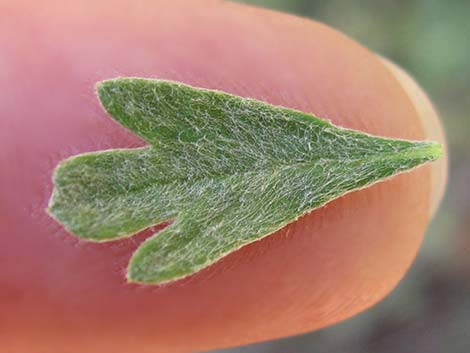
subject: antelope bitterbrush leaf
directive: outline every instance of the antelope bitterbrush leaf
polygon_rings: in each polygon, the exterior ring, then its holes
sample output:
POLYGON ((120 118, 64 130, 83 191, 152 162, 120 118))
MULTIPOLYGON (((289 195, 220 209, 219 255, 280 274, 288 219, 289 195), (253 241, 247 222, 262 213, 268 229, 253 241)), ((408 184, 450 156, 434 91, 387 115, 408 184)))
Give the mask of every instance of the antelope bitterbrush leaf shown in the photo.
POLYGON ((118 122, 145 140, 150 145, 142 148, 106 150, 74 156, 60 163, 53 176, 54 188, 48 211, 70 232, 85 240, 102 242, 130 236, 141 230, 164 221, 172 220, 172 224, 140 245, 130 260, 127 276, 130 282, 157 284, 175 280, 197 272, 243 246, 267 236, 303 215, 344 194, 438 158, 441 154, 441 146, 437 143, 387 139, 337 127, 326 121, 305 113, 216 91, 197 88, 175 82, 132 78, 120 78, 101 82, 97 86, 98 95, 106 111, 118 122))

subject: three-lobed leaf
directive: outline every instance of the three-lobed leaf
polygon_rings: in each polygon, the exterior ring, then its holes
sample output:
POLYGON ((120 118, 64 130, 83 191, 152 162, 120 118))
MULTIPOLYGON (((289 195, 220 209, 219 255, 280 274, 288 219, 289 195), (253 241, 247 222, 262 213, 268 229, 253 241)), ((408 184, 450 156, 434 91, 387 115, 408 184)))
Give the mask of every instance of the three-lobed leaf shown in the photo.
POLYGON ((54 189, 48 210, 67 230, 83 239, 94 241, 108 241, 129 236, 150 226, 172 219, 172 224, 143 243, 133 255, 128 268, 128 281, 155 284, 176 280, 196 272, 245 245, 269 235, 304 214, 344 194, 437 158, 441 155, 441 146, 436 143, 386 139, 342 128, 308 114, 221 92, 197 88, 175 82, 134 78, 118 78, 97 84, 98 95, 106 111, 118 122, 145 140, 150 146, 141 148, 108 150, 78 155, 61 162, 54 174, 54 189))

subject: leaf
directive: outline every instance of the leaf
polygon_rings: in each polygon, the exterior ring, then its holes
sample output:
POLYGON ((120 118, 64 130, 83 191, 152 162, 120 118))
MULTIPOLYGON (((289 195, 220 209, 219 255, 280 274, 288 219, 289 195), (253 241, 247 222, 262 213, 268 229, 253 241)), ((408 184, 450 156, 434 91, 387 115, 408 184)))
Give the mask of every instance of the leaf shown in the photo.
POLYGON ((98 95, 105 109, 118 122, 144 139, 150 146, 142 148, 108 150, 74 156, 60 163, 54 174, 54 189, 48 210, 67 230, 83 239, 93 241, 108 241, 129 236, 150 226, 169 220, 174 222, 158 234, 146 240, 133 255, 128 268, 128 281, 155 284, 171 281, 193 274, 243 246, 267 236, 306 213, 344 194, 438 158, 441 154, 441 146, 436 143, 386 139, 342 128, 308 114, 216 91, 196 88, 175 82, 132 78, 118 78, 97 84, 98 95))

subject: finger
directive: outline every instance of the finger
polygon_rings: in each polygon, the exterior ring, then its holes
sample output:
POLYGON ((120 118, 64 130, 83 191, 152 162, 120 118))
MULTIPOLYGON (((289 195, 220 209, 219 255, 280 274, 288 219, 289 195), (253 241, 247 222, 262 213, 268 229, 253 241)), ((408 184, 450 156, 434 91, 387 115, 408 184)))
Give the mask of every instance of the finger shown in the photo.
POLYGON ((142 146, 143 142, 112 122, 100 108, 92 87, 97 81, 118 76, 158 77, 225 91, 313 113, 339 125, 389 137, 424 139, 428 136, 419 114, 401 85, 376 56, 343 35, 323 25, 279 13, 218 1, 86 1, 75 4, 72 12, 65 2, 37 2, 31 1, 3 4, 0 36, 6 80, 0 80, 2 105, 0 170, 2 203, 0 249, 0 303, 3 321, 0 336, 4 348, 12 352, 61 352, 65 346, 71 352, 186 352, 241 344, 309 331, 345 319, 376 303, 396 285, 416 254, 429 217, 432 172, 428 165, 339 199, 306 216, 272 236, 244 248, 190 279, 159 288, 126 284, 124 271, 134 250, 150 232, 111 244, 80 243, 44 213, 50 193, 52 169, 64 158, 77 153, 108 148, 142 146))

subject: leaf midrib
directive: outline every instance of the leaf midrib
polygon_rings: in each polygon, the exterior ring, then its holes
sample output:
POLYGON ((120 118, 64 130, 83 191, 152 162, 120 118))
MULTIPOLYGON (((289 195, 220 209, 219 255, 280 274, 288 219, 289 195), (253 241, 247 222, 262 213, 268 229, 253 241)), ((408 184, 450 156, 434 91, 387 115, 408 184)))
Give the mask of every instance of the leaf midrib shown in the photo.
MULTIPOLYGON (((203 176, 197 177, 186 177, 178 176, 171 179, 159 179, 163 182, 157 182, 136 187, 119 193, 120 197, 137 193, 145 189, 149 189, 155 187, 156 185, 163 186, 178 182, 182 184, 189 182, 187 181, 196 182, 204 179, 217 180, 236 175, 241 175, 245 176, 251 173, 267 172, 272 171, 272 174, 277 174, 283 170, 297 168, 301 169, 309 166, 313 166, 320 160, 325 161, 325 163, 334 162, 339 162, 344 161, 344 159, 338 158, 324 158, 320 157, 314 160, 292 163, 273 163, 270 168, 260 168, 241 171, 239 170, 232 173, 227 172, 225 173, 221 172, 214 174, 214 177, 203 176)), ((369 161, 378 160, 392 160, 402 158, 409 153, 418 148, 412 146, 412 148, 392 153, 390 151, 384 152, 378 152, 365 158, 353 158, 346 161, 352 163, 356 162, 363 163, 367 160, 369 161)), ((420 156, 423 160, 426 157, 420 156)))

